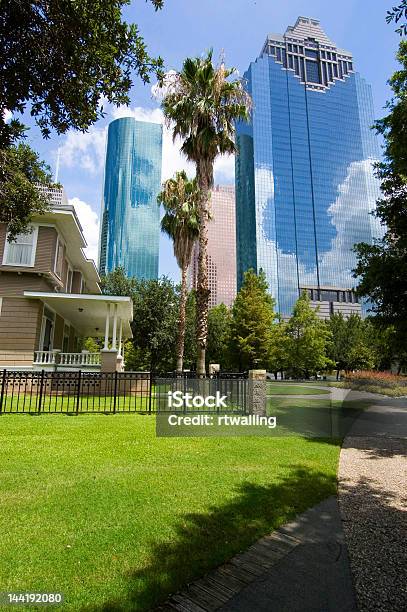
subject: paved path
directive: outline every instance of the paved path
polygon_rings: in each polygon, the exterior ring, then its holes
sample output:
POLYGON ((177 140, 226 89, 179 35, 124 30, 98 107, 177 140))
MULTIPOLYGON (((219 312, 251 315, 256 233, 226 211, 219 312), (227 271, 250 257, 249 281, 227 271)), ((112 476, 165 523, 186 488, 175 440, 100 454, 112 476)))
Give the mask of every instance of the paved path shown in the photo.
POLYGON ((359 608, 360 612, 388 611, 395 612, 407 609, 407 403, 406 398, 392 399, 386 398, 377 400, 354 424, 344 442, 340 457, 338 477, 339 481, 339 502, 349 552, 359 608))
POLYGON ((325 612, 357 612, 345 542, 336 498, 332 497, 300 515, 297 519, 258 541, 244 553, 237 556, 202 579, 194 582, 182 592, 173 596, 159 609, 163 611, 178 610, 185 612, 207 612, 217 610, 224 612, 259 612, 263 611, 284 612, 316 611, 325 612))
MULTIPOLYGON (((226 612, 364 612, 398 612, 407 609, 406 543, 407 539, 406 509, 407 505, 406 453, 407 449, 407 398, 396 399, 344 389, 331 388, 331 399, 371 400, 372 404, 354 423, 344 442, 339 464, 339 508, 337 499, 332 497, 304 513, 293 522, 280 528, 202 579, 191 584, 182 592, 172 596, 159 610, 177 610, 185 612, 209 612, 215 610, 226 612)), ((304 395, 299 397, 311 400, 314 396, 304 395)))

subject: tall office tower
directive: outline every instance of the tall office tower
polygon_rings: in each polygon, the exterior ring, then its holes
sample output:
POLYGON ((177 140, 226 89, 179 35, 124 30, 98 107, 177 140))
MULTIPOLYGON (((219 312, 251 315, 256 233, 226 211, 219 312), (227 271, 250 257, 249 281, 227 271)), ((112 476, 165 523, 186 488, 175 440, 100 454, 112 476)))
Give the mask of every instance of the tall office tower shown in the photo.
POLYGON ((159 241, 160 231, 160 214, 157 198, 161 185, 162 139, 162 125, 137 121, 133 118, 127 117, 110 122, 108 131, 100 243, 99 269, 102 275, 107 273, 122 265, 127 275, 131 277, 150 279, 158 277, 159 241))
POLYGON ((245 74, 247 88, 253 99, 253 110, 250 124, 237 124, 237 137, 240 154, 236 158, 237 248, 238 288, 241 284, 244 271, 250 268, 264 270, 278 309, 284 315, 289 315, 302 289, 309 293, 313 306, 319 305, 321 316, 328 317, 330 312, 341 311, 346 315, 361 310, 352 288, 356 284, 351 272, 355 265, 354 244, 362 241, 370 243, 380 232, 379 222, 370 214, 379 195, 379 186, 371 165, 379 156, 377 140, 371 128, 374 120, 371 86, 355 71, 351 53, 337 47, 326 35, 317 20, 300 16, 293 27, 288 27, 284 35, 270 34, 259 56, 245 74))
MULTIPOLYGON (((212 217, 208 225, 208 271, 210 295, 209 300, 210 307, 223 303, 227 306, 231 306, 236 296, 236 240, 235 217, 235 190, 233 186, 216 186, 211 192, 211 211, 212 217)), ((192 261, 188 273, 189 288, 196 288, 197 279, 199 247, 197 242, 193 252, 192 261)))

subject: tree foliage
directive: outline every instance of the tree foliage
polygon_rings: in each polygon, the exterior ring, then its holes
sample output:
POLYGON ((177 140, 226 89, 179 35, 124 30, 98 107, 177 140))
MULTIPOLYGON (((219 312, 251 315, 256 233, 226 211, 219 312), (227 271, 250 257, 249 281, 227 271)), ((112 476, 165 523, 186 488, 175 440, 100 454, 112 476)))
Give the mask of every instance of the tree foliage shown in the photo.
POLYGON ((210 309, 208 315, 208 339, 206 355, 207 363, 213 363, 220 364, 222 370, 228 370, 230 367, 229 342, 231 323, 231 315, 230 311, 225 304, 220 304, 210 309))
POLYGON ((333 366, 333 362, 327 357, 328 344, 331 339, 331 335, 324 321, 319 318, 316 311, 311 306, 309 297, 304 291, 295 304, 292 315, 287 326, 288 344, 287 348, 289 367, 296 376, 308 377, 320 371, 333 366))
POLYGON ((258 275, 252 270, 245 272, 242 286, 236 297, 232 310, 231 333, 231 347, 233 360, 240 369, 261 368, 267 368, 269 362, 272 337, 272 326, 276 316, 274 309, 275 301, 268 292, 268 286, 264 272, 260 271, 258 275))
POLYGON ((27 144, 20 144, 16 146, 12 146, 0 150, 0 222, 8 224, 9 239, 13 240, 17 234, 26 232, 33 216, 45 213, 49 208, 49 202, 46 196, 38 189, 36 185, 52 186, 52 178, 49 168, 27 144))
MULTIPOLYGON (((4 110, 23 113, 29 103, 29 109, 44 137, 49 137, 52 128, 58 133, 64 133, 71 128, 83 131, 103 116, 103 99, 116 105, 129 104, 129 91, 133 82, 133 73, 138 74, 144 82, 149 81, 151 71, 161 76, 162 60, 151 58, 136 25, 126 23, 122 17, 122 10, 131 0, 26 0, 3 0, 1 4, 0 23, 0 147, 10 143, 13 131, 4 123, 4 110)), ((156 11, 163 6, 163 0, 151 0, 156 11)))
POLYGON ((327 322, 328 327, 331 333, 331 340, 328 346, 328 355, 336 365, 338 376, 341 370, 350 371, 356 369, 371 369, 377 364, 377 356, 374 344, 372 341, 373 337, 370 322, 361 319, 360 315, 352 314, 346 320, 341 313, 334 313, 327 322))
POLYGON ((138 287, 137 279, 126 275, 124 267, 120 266, 107 274, 101 277, 100 287, 104 295, 121 296, 133 297, 138 287))
POLYGON ((181 72, 173 74, 167 81, 167 91, 161 104, 168 123, 173 124, 173 138, 179 136, 183 141, 182 150, 186 157, 196 165, 196 174, 199 191, 198 207, 199 225, 199 248, 198 271, 196 300, 197 304, 197 342, 198 346, 197 365, 197 373, 201 376, 205 375, 205 354, 207 343, 209 295, 207 263, 208 223, 210 217, 209 204, 210 190, 213 184, 213 174, 214 162, 218 155, 235 152, 235 121, 248 119, 250 104, 250 98, 244 89, 241 79, 233 78, 236 74, 235 69, 226 68, 223 61, 217 67, 213 61, 213 53, 210 51, 203 57, 185 59, 181 72))
POLYGON ((191 261, 193 249, 199 235, 199 222, 197 206, 199 194, 196 179, 188 179, 185 171, 176 172, 174 177, 167 180, 157 198, 158 203, 163 205, 165 213, 161 221, 161 228, 173 241, 174 254, 181 271, 181 288, 179 304, 178 334, 177 347, 177 371, 183 372, 184 341, 186 321, 187 281, 187 271, 191 261))
POLYGON ((397 25, 402 19, 406 20, 395 30, 398 34, 406 36, 407 34, 407 0, 402 0, 400 4, 392 7, 392 9, 387 11, 386 18, 386 22, 390 24, 393 20, 397 25))
POLYGON ((407 340, 407 152, 407 40, 400 43, 398 58, 402 68, 394 74, 390 81, 394 96, 388 104, 389 114, 384 118, 376 123, 377 130, 383 135, 385 143, 385 160, 377 166, 377 173, 380 180, 383 197, 379 200, 375 214, 386 227, 384 237, 373 245, 362 243, 356 245, 357 263, 354 273, 358 280, 358 295, 369 297, 373 303, 372 309, 382 320, 385 325, 395 325, 401 337, 407 340))

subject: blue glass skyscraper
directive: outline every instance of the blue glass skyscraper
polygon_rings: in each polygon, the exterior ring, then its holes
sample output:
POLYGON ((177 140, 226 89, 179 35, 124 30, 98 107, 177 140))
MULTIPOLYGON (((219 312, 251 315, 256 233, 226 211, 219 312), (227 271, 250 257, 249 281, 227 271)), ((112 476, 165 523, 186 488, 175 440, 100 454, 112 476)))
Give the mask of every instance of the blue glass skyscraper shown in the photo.
POLYGON ((246 86, 254 101, 250 124, 237 124, 237 141, 239 153, 236 160, 237 266, 239 287, 246 269, 264 270, 278 309, 283 315, 289 315, 302 289, 308 292, 314 305, 319 304, 323 317, 340 310, 346 313, 361 310, 352 288, 356 284, 351 272, 355 265, 354 244, 361 241, 370 242, 381 232, 377 220, 369 214, 379 196, 379 186, 371 165, 379 158, 378 142, 371 128, 374 121, 371 88, 354 68, 352 55, 336 46, 325 34, 317 20, 299 17, 294 27, 289 27, 284 35, 270 34, 259 57, 250 66, 245 75, 246 86))
POLYGON ((159 124, 137 121, 129 116, 111 122, 108 131, 102 214, 99 267, 101 274, 105 274, 122 265, 127 275, 147 279, 158 278, 158 273, 160 223, 160 214, 157 198, 161 184, 162 142, 162 126, 159 124))

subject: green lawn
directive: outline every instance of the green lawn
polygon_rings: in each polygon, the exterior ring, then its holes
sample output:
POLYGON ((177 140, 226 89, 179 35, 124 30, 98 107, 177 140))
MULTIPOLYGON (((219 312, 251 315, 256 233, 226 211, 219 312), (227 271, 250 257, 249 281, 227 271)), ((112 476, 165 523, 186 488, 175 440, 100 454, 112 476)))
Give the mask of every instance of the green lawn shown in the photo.
POLYGON ((267 391, 268 395, 317 395, 330 393, 330 389, 319 389, 314 387, 310 387, 306 385, 297 385, 293 383, 287 383, 269 382, 267 386, 267 391))
POLYGON ((300 437, 274 438, 155 438, 155 417, 138 415, 95 415, 67 416, 46 414, 39 416, 3 415, 0 419, 1 464, 0 469, 0 591, 61 591, 66 597, 65 610, 147 610, 191 579, 226 560, 255 540, 336 491, 336 473, 339 450, 338 441, 308 440, 300 437))

